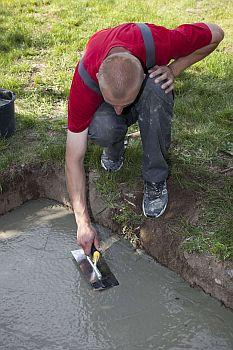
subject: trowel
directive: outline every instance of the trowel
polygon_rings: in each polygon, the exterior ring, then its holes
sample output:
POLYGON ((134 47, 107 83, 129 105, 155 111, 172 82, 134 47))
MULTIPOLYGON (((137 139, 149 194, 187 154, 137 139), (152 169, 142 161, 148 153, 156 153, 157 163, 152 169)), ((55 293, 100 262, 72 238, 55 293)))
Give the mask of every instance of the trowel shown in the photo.
POLYGON ((88 283, 96 290, 101 290, 109 288, 115 286, 120 285, 116 278, 111 271, 105 260, 99 251, 95 249, 94 245, 92 245, 91 253, 90 256, 86 255, 82 249, 75 250, 71 252, 81 271, 88 283))

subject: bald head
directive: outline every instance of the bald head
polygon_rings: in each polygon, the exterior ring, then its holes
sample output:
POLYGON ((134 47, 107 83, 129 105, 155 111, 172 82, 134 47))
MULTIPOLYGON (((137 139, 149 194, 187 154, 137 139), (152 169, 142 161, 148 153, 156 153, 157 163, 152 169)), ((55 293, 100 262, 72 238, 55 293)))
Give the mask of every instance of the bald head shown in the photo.
POLYGON ((129 53, 125 52, 121 52, 112 54, 105 59, 102 63, 99 70, 98 79, 99 85, 101 90, 104 96, 106 91, 111 98, 115 101, 119 101, 119 102, 127 100, 127 97, 137 95, 140 89, 142 82, 144 78, 144 74, 142 66, 140 62, 136 57, 129 53))

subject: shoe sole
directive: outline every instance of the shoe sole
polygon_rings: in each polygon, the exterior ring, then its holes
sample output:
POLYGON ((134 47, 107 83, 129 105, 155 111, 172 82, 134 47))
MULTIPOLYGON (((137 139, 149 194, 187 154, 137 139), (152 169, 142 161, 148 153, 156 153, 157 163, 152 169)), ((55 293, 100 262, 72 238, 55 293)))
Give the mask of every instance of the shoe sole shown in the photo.
POLYGON ((103 169, 109 172, 115 172, 119 171, 122 167, 123 165, 123 161, 122 163, 118 169, 114 170, 113 170, 106 168, 102 160, 101 161, 101 165, 103 169))
POLYGON ((166 205, 160 213, 160 214, 156 216, 157 215, 154 216, 150 215, 146 215, 144 205, 144 203, 142 203, 142 208, 144 216, 148 218, 159 218, 162 214, 163 216, 163 214, 165 211, 167 207, 167 203, 166 205))

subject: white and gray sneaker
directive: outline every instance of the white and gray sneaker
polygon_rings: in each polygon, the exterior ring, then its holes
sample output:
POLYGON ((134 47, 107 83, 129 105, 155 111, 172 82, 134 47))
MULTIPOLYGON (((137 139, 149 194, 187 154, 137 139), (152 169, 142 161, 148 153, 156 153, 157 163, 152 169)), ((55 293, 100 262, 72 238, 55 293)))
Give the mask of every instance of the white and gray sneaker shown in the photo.
POLYGON ((144 215, 147 217, 157 218, 163 214, 167 206, 168 202, 168 193, 166 185, 166 181, 167 180, 156 183, 152 183, 147 181, 145 181, 144 186, 144 194, 142 206, 144 215))
POLYGON ((103 152, 101 156, 101 166, 107 171, 112 172, 116 172, 120 170, 123 165, 124 160, 124 156, 122 155, 119 160, 115 161, 111 160, 106 154, 104 149, 103 152))

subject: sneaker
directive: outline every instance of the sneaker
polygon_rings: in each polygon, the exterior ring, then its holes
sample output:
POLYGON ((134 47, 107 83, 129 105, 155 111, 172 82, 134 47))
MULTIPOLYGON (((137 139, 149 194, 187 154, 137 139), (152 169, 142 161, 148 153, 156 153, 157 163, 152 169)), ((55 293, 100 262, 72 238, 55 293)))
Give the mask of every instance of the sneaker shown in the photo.
POLYGON ((124 158, 122 155, 119 160, 115 161, 112 160, 106 155, 105 150, 104 150, 101 156, 101 166, 107 171, 112 172, 116 172, 120 170, 123 165, 124 158))
POLYGON ((155 217, 157 218, 163 214, 167 206, 168 200, 168 194, 166 186, 166 181, 167 180, 156 183, 152 183, 145 181, 144 188, 144 194, 142 206, 144 215, 147 217, 155 217))

